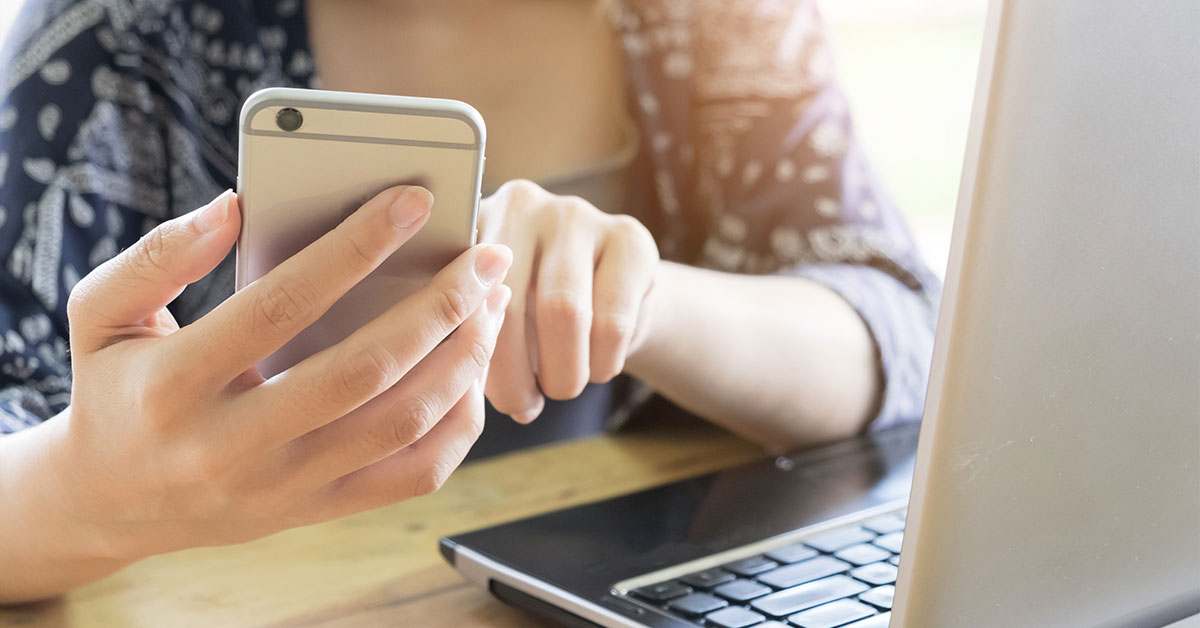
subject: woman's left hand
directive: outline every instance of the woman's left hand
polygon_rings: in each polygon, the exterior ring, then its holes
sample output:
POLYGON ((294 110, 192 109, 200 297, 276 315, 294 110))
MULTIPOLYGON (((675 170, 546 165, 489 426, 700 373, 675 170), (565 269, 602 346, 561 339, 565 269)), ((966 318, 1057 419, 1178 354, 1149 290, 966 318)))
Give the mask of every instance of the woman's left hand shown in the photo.
POLYGON ((513 293, 490 367, 485 392, 495 408, 521 422, 533 421, 544 408, 543 394, 556 400, 577 397, 588 382, 607 382, 622 371, 627 356, 637 351, 645 341, 651 291, 659 263, 657 246, 649 231, 632 216, 608 214, 577 197, 557 196, 528 181, 516 180, 505 184, 480 204, 480 241, 505 244, 513 250, 513 262, 505 281, 513 293))

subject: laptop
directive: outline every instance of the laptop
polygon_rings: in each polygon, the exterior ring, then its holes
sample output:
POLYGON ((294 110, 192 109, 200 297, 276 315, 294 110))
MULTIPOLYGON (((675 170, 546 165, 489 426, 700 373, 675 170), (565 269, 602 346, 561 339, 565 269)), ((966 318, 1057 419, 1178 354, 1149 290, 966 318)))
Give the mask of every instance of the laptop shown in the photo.
POLYGON ((1135 626, 1196 625, 1200 614, 1200 48, 1200 1, 1127 2, 1008 0, 991 3, 923 421, 629 495, 442 539, 441 552, 464 576, 502 599, 572 626, 683 628, 877 628, 1135 626))

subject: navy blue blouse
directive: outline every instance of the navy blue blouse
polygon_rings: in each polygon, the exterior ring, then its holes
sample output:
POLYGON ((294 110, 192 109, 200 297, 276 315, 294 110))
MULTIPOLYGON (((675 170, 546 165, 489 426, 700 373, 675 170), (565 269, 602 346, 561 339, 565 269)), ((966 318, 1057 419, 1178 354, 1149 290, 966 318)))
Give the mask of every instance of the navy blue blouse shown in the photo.
MULTIPOLYGON (((317 87, 302 0, 29 0, 0 56, 0 433, 12 432, 52 416, 70 403, 71 376, 65 303, 77 280, 164 220, 188 212, 234 184, 237 159, 237 113, 250 93, 266 86, 317 87)), ((845 99, 834 81, 829 47, 812 0, 773 2, 752 0, 610 2, 611 20, 623 47, 630 99, 642 137, 630 208, 601 208, 634 214, 653 231, 665 258, 731 272, 794 274, 827 285, 854 306, 873 333, 886 386, 875 425, 920 418, 939 284, 922 262, 896 208, 881 187, 854 136, 845 99)), ((187 289, 170 307, 182 325, 197 319, 232 292, 232 267, 228 259, 212 275, 187 289)))

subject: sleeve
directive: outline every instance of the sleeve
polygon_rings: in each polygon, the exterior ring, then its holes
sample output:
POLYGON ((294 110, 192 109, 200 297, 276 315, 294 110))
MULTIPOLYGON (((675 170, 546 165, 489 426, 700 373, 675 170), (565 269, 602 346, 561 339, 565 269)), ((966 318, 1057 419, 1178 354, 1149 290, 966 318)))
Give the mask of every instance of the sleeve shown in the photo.
POLYGON ((162 182, 162 136, 151 121, 149 95, 133 81, 137 70, 122 67, 121 55, 112 52, 116 39, 100 2, 29 2, 0 56, 0 212, 0 398, 0 434, 13 432, 55 415, 69 404, 71 383, 66 308, 67 297, 79 278, 135 241, 165 206, 162 182))
POLYGON ((872 335, 877 350, 878 366, 884 385, 872 429, 879 429, 898 422, 919 420, 922 414, 931 358, 936 317, 936 303, 922 291, 913 290, 891 275, 870 266, 847 264, 803 264, 792 269, 796 274, 833 290, 854 307, 872 335))
POLYGON ((921 418, 940 283, 923 262, 897 208, 870 167, 854 131, 846 99, 836 83, 830 46, 813 0, 698 0, 688 3, 625 3, 614 19, 630 62, 632 81, 655 171, 660 211, 648 220, 667 258, 728 272, 796 275, 825 286, 854 306, 874 338, 884 387, 872 428, 921 418))

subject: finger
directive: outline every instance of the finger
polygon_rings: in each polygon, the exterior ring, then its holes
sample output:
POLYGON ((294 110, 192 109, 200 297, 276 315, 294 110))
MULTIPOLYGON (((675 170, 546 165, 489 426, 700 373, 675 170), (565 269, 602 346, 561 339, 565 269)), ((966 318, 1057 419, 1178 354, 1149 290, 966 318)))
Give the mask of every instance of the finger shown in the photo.
POLYGON ((351 413, 298 439, 293 448, 301 476, 315 479, 320 485, 374 463, 412 444, 425 435, 475 383, 482 380, 493 350, 511 292, 506 286, 500 285, 492 291, 487 301, 425 359, 418 364, 396 385, 351 413))
POLYGON ((335 481, 319 494, 324 497, 322 518, 334 518, 428 494, 438 490, 462 461, 482 432, 484 425, 484 411, 481 385, 477 382, 427 434, 411 445, 374 464, 354 472, 335 481))
POLYGON ((421 228, 428 217, 433 200, 427 189, 410 186, 396 186, 378 194, 331 231, 228 299, 199 321, 184 330, 195 354, 221 367, 222 372, 240 373, 277 350, 299 332, 314 322, 351 288, 364 278, 421 228))
POLYGON ((72 348, 77 352, 105 343, 110 336, 123 329, 145 325, 182 292, 185 287, 210 273, 227 254, 236 240, 240 225, 240 215, 233 191, 226 191, 207 205, 186 215, 164 222, 141 238, 137 243, 101 265, 86 276, 75 286, 68 302, 72 348))
POLYGON ((519 422, 528 423, 535 419, 544 407, 544 399, 537 387, 528 339, 527 314, 529 290, 536 251, 536 237, 521 225, 503 235, 506 243, 513 247, 514 261, 505 281, 512 291, 505 322, 500 331, 485 388, 487 397, 498 411, 512 416, 519 422))
POLYGON ((606 382, 622 372, 646 296, 653 284, 658 258, 652 239, 648 244, 644 239, 650 237, 635 219, 629 218, 632 223, 620 223, 612 237, 607 238, 599 255, 593 289, 593 317, 590 342, 590 381, 598 383, 606 382))
POLYGON ((595 260, 594 236, 582 228, 565 228, 546 234, 537 272, 535 317, 538 337, 538 380, 543 394, 554 399, 572 399, 581 393, 588 380, 589 352, 589 338, 592 321, 592 278, 595 260))
POLYGON ((499 285, 511 262, 511 253, 507 247, 496 245, 477 245, 460 256, 436 275, 427 285, 339 343, 316 354, 240 396, 237 401, 251 405, 246 411, 281 418, 267 436, 288 441, 345 415, 392 387, 482 305, 495 286, 499 285))

